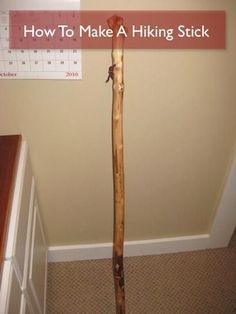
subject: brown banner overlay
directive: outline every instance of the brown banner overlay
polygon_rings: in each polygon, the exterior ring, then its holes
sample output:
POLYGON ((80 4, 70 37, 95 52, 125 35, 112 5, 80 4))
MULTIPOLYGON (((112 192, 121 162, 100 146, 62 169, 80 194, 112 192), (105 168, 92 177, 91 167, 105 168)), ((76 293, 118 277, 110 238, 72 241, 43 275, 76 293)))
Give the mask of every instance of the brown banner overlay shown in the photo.
POLYGON ((225 11, 10 11, 10 49, 71 49, 75 48, 90 49, 98 49, 111 48, 111 44, 113 35, 112 29, 107 26, 107 19, 114 15, 122 17, 125 22, 126 28, 121 27, 117 35, 123 35, 125 38, 125 48, 130 49, 225 49, 225 11))

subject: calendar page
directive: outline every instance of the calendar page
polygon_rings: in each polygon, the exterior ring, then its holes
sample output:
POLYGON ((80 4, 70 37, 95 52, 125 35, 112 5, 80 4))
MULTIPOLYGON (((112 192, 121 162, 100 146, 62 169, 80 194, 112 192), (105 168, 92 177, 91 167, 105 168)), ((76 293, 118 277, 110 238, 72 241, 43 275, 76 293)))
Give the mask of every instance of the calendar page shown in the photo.
POLYGON ((5 2, 5 4, 0 6, 0 79, 62 79, 77 80, 82 78, 81 71, 81 49, 21 49, 9 49, 9 10, 12 9, 16 10, 20 9, 35 10, 49 9, 60 10, 70 10, 68 9, 79 10, 80 1, 75 1, 55 0, 51 2, 31 0, 30 2, 20 1, 11 1, 10 4, 5 2))

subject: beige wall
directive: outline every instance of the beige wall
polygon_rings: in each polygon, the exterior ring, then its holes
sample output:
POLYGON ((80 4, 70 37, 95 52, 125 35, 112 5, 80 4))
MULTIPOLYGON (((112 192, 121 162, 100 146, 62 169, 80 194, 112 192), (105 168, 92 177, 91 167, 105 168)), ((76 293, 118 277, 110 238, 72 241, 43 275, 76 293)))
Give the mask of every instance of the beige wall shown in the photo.
MULTIPOLYGON (((133 1, 82 0, 82 9, 225 9, 227 13, 227 49, 222 51, 193 50, 133 51, 125 51, 125 76, 126 86, 124 104, 124 125, 126 188, 126 240, 132 240, 196 234, 208 232, 211 224, 229 166, 233 156, 236 140, 236 87, 236 61, 235 57, 236 45, 235 31, 236 27, 236 1, 217 0, 133 1)), ((40 81, 36 80, 0 81, 0 133, 22 133, 29 144, 38 190, 39 200, 50 245, 57 245, 81 243, 110 242, 112 238, 113 203, 112 197, 111 134, 110 128, 111 108, 111 86, 105 84, 107 69, 111 62, 109 50, 98 51, 83 51, 83 81, 40 81)))

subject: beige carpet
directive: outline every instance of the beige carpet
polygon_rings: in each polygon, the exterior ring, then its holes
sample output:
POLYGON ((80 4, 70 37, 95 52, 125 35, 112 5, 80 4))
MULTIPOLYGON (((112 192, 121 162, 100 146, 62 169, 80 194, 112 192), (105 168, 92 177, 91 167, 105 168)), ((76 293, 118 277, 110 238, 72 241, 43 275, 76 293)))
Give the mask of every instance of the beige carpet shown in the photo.
MULTIPOLYGON (((188 314, 201 313, 224 314, 236 313, 236 247, 221 249, 209 250, 187 253, 170 254, 155 256, 125 258, 126 299, 127 313, 134 314, 169 313, 188 314)), ((48 314, 83 314, 111 314, 115 312, 112 271, 110 260, 97 260, 95 261, 87 261, 60 263, 50 263, 48 271, 48 314)))

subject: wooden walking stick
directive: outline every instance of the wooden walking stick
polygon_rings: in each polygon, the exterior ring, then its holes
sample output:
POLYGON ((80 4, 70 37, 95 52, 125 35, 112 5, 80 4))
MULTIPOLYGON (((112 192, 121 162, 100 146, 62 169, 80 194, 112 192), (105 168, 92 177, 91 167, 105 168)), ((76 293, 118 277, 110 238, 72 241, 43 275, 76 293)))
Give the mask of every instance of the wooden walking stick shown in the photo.
POLYGON ((123 75, 123 52, 124 36, 122 35, 117 36, 117 33, 121 25, 123 25, 123 19, 117 16, 113 16, 107 20, 109 27, 113 30, 112 49, 112 65, 109 69, 108 82, 109 78, 113 79, 112 121, 112 142, 113 164, 114 199, 114 224, 113 247, 113 267, 116 302, 116 313, 121 314, 125 313, 125 301, 124 278, 123 257, 124 235, 124 171, 123 148, 123 94, 124 90, 123 75))

